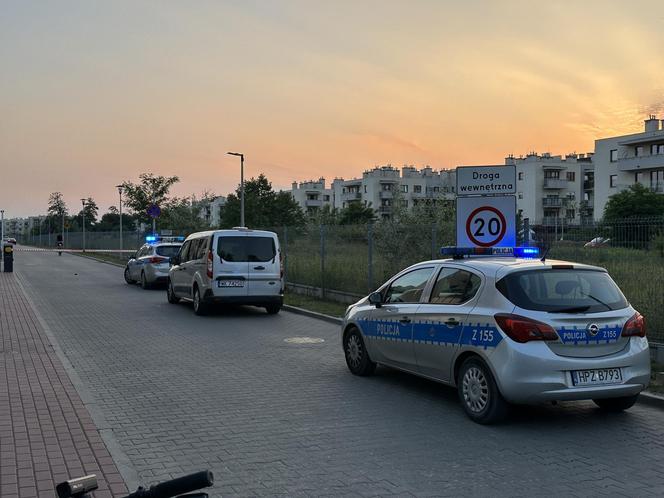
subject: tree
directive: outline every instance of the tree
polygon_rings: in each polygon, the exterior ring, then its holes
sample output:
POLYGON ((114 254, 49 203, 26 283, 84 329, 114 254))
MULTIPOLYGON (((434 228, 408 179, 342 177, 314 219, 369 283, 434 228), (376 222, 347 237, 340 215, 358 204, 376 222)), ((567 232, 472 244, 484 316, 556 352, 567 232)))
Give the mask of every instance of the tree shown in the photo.
POLYGON ((152 220, 146 212, 150 205, 156 204, 163 208, 168 198, 169 191, 171 186, 180 181, 178 176, 167 177, 150 173, 143 173, 139 175, 140 182, 136 184, 126 181, 122 183, 122 187, 124 195, 124 203, 140 222, 149 222, 152 220))
MULTIPOLYGON (((97 231, 103 231, 107 232, 119 230, 120 222, 120 215, 116 207, 114 211, 109 208, 109 212, 105 213, 101 218, 99 222, 94 226, 97 231)), ((122 215, 123 230, 132 230, 134 226, 134 220, 132 216, 124 213, 122 215)))
POLYGON ((605 206, 603 218, 605 222, 614 222, 620 220, 632 219, 637 218, 660 217, 664 216, 664 197, 639 183, 635 183, 625 190, 611 196, 605 206))
POLYGON ((608 226, 612 233, 612 243, 628 247, 643 248, 648 246, 656 231, 652 222, 654 218, 662 219, 664 215, 664 197, 656 193, 639 183, 637 183, 624 190, 610 197, 605 206, 603 220, 608 226))
MULTIPOLYGON (((245 183, 245 222, 246 226, 266 228, 285 226, 302 226, 305 222, 305 216, 299 205, 288 192, 274 192, 271 184, 264 175, 260 174, 257 178, 252 178, 245 183)), ((239 226, 240 221, 240 188, 233 194, 229 194, 221 214, 221 227, 227 227, 239 226)))
POLYGON ((96 223, 98 214, 98 207, 96 203, 93 198, 89 197, 85 201, 83 208, 79 211, 78 216, 82 218, 84 214, 86 229, 96 223))
POLYGON ((61 232, 64 220, 67 215, 68 211, 61 192, 52 192, 49 197, 47 214, 50 220, 49 226, 52 231, 57 232, 61 232))
POLYGON ((375 217, 375 212, 371 206, 365 206, 359 202, 350 202, 347 207, 342 209, 339 214, 339 224, 346 225, 365 224, 374 221, 375 217))
POLYGON ((335 225, 339 223, 340 214, 338 209, 327 204, 309 214, 309 223, 316 225, 335 225))
POLYGON ((175 197, 166 201, 159 221, 160 227, 166 227, 178 233, 190 233, 211 228, 201 214, 203 208, 217 197, 213 194, 205 191, 199 201, 194 195, 180 198, 175 197))

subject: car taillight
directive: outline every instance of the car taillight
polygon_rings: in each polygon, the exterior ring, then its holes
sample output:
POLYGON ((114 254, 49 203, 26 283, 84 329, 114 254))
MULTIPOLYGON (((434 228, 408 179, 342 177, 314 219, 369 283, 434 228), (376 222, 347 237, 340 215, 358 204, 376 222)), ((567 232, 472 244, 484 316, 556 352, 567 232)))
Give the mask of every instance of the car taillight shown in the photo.
POLYGON ((150 263, 159 264, 164 262, 168 259, 166 258, 165 258, 157 256, 154 256, 149 258, 149 261, 150 263))
POLYGON ((541 341, 558 340, 558 336, 555 330, 551 326, 541 322, 517 315, 509 314, 496 314, 494 317, 500 328, 513 340, 520 343, 525 343, 531 341, 541 341))
POLYGON ((637 311, 625 324, 622 330, 621 337, 629 337, 633 336, 644 337, 646 336, 646 327, 645 318, 637 311))
POLYGON ((209 250, 207 256, 207 274, 208 278, 212 278, 213 276, 213 254, 211 250, 209 250))

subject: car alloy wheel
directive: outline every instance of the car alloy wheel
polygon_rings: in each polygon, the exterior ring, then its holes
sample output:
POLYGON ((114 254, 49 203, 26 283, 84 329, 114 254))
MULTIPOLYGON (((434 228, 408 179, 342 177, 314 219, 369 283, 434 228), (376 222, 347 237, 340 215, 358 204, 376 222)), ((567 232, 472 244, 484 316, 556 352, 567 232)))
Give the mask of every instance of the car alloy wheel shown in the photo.
POLYGON ((194 313, 197 315, 205 315, 207 310, 205 303, 202 300, 198 287, 195 287, 193 291, 193 301, 194 313))
POLYGON ((125 268, 124 273, 124 278, 127 284, 133 284, 134 282, 130 277, 129 268, 125 268))
POLYGON ((180 300, 174 293, 173 284, 172 286, 172 281, 168 280, 167 293, 167 299, 169 303, 173 304, 177 304, 180 300))
POLYGON ((367 351, 362 337, 360 333, 357 329, 351 329, 345 334, 343 347, 348 368, 354 375, 365 376, 369 376, 375 371, 376 363, 371 360, 367 351))
POLYGON ((465 372, 462 382, 463 397, 467 407, 471 412, 479 414, 486 408, 490 398, 490 393, 488 383, 484 373, 477 367, 473 366, 465 372))

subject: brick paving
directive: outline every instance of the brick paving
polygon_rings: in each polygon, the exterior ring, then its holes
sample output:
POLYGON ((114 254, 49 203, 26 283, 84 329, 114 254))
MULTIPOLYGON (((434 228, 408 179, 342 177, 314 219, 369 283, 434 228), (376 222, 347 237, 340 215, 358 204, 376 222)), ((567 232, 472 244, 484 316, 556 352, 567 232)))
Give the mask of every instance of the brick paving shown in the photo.
POLYGON ((189 304, 167 305, 164 291, 147 291, 123 283, 122 269, 75 256, 25 252, 15 263, 26 291, 97 406, 141 482, 148 484, 209 467, 215 474, 214 496, 664 496, 664 411, 639 404, 623 414, 604 414, 587 402, 519 408, 506 424, 488 427, 474 424, 465 417, 453 389, 381 367, 372 378, 350 376, 345 366, 337 326, 287 312, 272 316, 251 308, 223 311, 207 317, 195 317, 189 304), (283 340, 295 336, 311 336, 326 340, 319 344, 290 344, 283 340))
POLYGON ((94 473, 98 477, 99 489, 95 494, 95 498, 105 498, 126 494, 127 488, 86 408, 38 321, 17 280, 16 274, 0 272, 0 497, 5 498, 55 496, 55 484, 68 479, 94 473))

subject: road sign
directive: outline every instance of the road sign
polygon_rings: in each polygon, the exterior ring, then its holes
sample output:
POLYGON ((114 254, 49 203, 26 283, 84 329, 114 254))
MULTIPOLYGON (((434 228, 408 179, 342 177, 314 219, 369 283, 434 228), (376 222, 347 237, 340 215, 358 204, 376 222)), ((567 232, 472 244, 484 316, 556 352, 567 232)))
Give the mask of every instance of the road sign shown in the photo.
POLYGON ((68 230, 70 228, 70 224, 67 222, 65 222, 64 227, 64 228, 68 230))
POLYGON ((153 204, 148 207, 147 212, 147 213, 150 217, 154 219, 159 217, 161 213, 161 211, 158 205, 154 204, 153 204))
POLYGON ((516 173, 514 165, 506 165, 504 166, 461 166, 456 169, 456 177, 457 183, 456 190, 457 196, 513 194, 516 193, 516 173))
POLYGON ((512 196, 498 196, 494 197, 457 197, 457 247, 514 247, 516 243, 516 198, 512 196))

